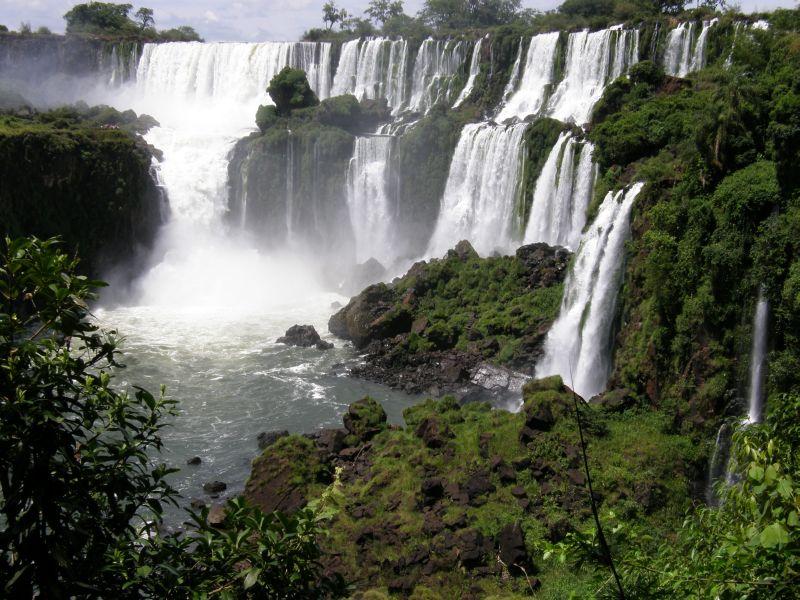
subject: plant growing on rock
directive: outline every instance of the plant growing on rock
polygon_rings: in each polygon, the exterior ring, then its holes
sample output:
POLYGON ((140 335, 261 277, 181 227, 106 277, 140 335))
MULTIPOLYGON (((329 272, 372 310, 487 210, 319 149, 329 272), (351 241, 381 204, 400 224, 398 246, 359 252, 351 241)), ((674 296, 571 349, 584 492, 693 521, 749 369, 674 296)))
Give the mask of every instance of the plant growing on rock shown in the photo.
POLYGON ((311 87, 303 70, 286 67, 271 79, 267 90, 274 103, 279 115, 286 116, 290 114, 292 110, 319 105, 319 100, 311 87))

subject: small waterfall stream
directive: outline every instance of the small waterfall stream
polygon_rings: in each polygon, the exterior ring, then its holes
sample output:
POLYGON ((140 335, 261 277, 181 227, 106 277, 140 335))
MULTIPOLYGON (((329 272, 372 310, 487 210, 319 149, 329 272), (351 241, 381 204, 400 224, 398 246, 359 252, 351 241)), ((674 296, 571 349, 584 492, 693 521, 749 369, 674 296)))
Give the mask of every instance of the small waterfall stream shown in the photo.
POLYGON ((356 138, 354 155, 350 162, 347 179, 348 207, 356 245, 356 259, 359 264, 373 257, 384 265, 390 265, 394 259, 392 233, 394 232, 392 208, 387 179, 392 152, 393 138, 388 136, 368 136, 356 138))
POLYGON ((753 321, 748 390, 748 423, 760 423, 763 416, 763 407, 765 391, 764 387, 766 372, 766 359, 768 339, 769 305, 762 288, 759 294, 753 321))
POLYGON ((440 256, 462 239, 468 239, 480 254, 485 255, 497 250, 510 251, 512 243, 512 218, 519 188, 522 139, 527 125, 495 126, 487 123, 468 124, 463 129, 452 160, 436 227, 425 255, 433 257, 440 256))
POLYGON ((586 211, 591 197, 595 175, 595 168, 592 160, 593 146, 588 143, 579 143, 571 133, 564 132, 559 137, 549 155, 536 184, 530 215, 524 237, 524 243, 542 242, 552 245, 561 245, 573 250, 577 248, 586 219, 586 211))
POLYGON ((467 82, 453 105, 454 109, 459 107, 470 95, 474 87, 475 81, 480 71, 480 61, 483 38, 480 38, 475 44, 472 53, 468 78, 467 82))
POLYGON ((584 235, 574 259, 574 265, 564 284, 564 291, 560 313, 547 335, 544 354, 536 367, 536 378, 558 375, 581 396, 587 400, 605 389, 611 366, 611 336, 618 290, 622 273, 624 245, 629 235, 629 217, 635 199, 643 187, 643 183, 635 183, 627 190, 608 194, 603 202, 595 219, 584 235))
POLYGON ((529 115, 534 115, 540 112, 545 101, 549 87, 553 82, 556 52, 559 36, 558 31, 534 36, 530 41, 521 78, 517 89, 509 98, 495 119, 500 123, 513 118, 522 119, 529 115))
POLYGON ((703 21, 700 33, 695 40, 697 25, 694 21, 681 23, 668 33, 667 44, 664 56, 664 69, 668 75, 684 77, 689 73, 704 68, 706 64, 706 52, 707 38, 711 27, 717 23, 717 19, 703 21))

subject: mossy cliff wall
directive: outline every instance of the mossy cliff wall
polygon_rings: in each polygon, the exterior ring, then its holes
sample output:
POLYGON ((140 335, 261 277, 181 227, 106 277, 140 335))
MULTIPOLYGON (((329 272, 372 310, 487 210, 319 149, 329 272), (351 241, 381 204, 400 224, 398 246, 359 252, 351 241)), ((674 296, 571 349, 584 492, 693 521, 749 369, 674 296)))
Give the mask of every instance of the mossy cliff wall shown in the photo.
POLYGON ((3 127, 0 121, 0 220, 2 234, 13 236, 34 235, 42 237, 61 235, 69 249, 78 253, 86 270, 93 275, 104 275, 110 268, 136 260, 144 249, 150 246, 161 223, 165 202, 150 173, 152 157, 148 148, 134 136, 120 130, 96 129, 58 129, 41 126, 3 127))

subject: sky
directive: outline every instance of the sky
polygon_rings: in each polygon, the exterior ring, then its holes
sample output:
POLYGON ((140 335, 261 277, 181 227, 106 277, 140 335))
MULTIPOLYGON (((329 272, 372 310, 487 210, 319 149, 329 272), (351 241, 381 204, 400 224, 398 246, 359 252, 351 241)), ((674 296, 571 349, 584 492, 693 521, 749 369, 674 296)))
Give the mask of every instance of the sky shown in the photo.
MULTIPOLYGON (((145 0, 143 5, 154 9, 157 28, 162 29, 183 25, 192 25, 207 41, 239 41, 297 40, 310 27, 323 27, 321 6, 326 0, 145 0)), ((62 15, 79 2, 75 0, 0 0, 0 24, 4 24, 13 30, 18 29, 20 22, 29 22, 34 29, 45 25, 55 32, 63 32, 64 26, 62 15)), ((740 0, 742 12, 766 11, 778 7, 793 7, 796 0, 740 0)), ((361 15, 370 0, 338 0, 337 4, 355 15, 361 15)), ((545 10, 555 8, 563 0, 522 0, 523 7, 545 10)), ((409 14, 416 14, 423 4, 423 0, 405 0, 405 11, 409 14)), ((124 0, 134 5, 134 11, 142 5, 133 0, 124 0)))

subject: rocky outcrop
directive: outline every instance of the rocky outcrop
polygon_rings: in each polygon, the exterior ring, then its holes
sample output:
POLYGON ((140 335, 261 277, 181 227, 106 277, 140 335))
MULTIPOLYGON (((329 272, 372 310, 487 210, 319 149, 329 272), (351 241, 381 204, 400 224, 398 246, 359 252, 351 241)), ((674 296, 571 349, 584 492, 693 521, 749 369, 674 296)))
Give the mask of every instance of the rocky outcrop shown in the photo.
POLYGON ((321 350, 327 350, 333 348, 333 344, 322 340, 318 333, 312 325, 294 325, 286 331, 285 335, 277 339, 277 343, 301 347, 305 348, 313 346, 321 350))
POLYGON ((411 393, 454 394, 466 401, 491 399, 498 405, 519 401, 523 384, 533 370, 547 331, 558 309, 562 282, 570 256, 568 251, 539 244, 520 247, 515 256, 480 258, 468 241, 462 241, 442 259, 416 263, 405 276, 388 284, 380 283, 367 287, 329 319, 329 330, 365 352, 365 362, 351 369, 353 375, 380 382, 411 393))
POLYGON ((152 151, 138 136, 119 129, 80 126, 59 128, 33 127, 22 121, 4 128, 0 137, 0 233, 14 237, 28 235, 43 237, 61 236, 68 251, 81 257, 81 269, 93 276, 103 276, 113 270, 128 282, 147 255, 166 214, 166 201, 151 175, 152 151))

